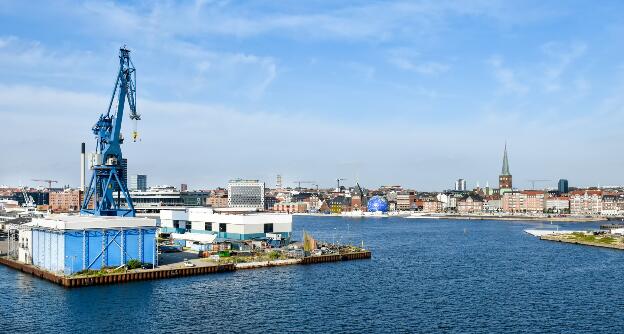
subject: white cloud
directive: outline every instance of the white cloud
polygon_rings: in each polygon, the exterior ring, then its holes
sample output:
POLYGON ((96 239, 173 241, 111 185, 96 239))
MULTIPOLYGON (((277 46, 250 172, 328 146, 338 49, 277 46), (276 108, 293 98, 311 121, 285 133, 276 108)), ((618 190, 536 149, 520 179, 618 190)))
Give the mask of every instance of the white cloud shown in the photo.
MULTIPOLYGON (((233 53, 212 51, 193 44, 173 40, 156 44, 147 44, 130 45, 130 49, 137 50, 133 57, 138 57, 137 70, 142 92, 160 97, 164 91, 175 97, 201 99, 209 91, 211 95, 243 99, 260 99, 278 75, 277 61, 272 58, 237 52, 233 53)), ((94 52, 68 49, 54 50, 38 41, 21 39, 13 36, 0 37, 0 84, 28 83, 34 80, 39 84, 60 87, 67 89, 82 89, 88 91, 99 91, 111 85, 118 66, 115 50, 108 49, 96 56, 94 52)))
POLYGON ((55 84, 59 86, 88 82, 90 86, 95 83, 110 85, 110 79, 104 81, 102 69, 103 59, 97 57, 92 53, 88 51, 65 48, 54 50, 48 48, 37 40, 29 40, 12 36, 0 36, 0 83, 24 83, 35 80, 41 84, 55 84))
POLYGON ((433 61, 422 60, 419 54, 412 50, 404 48, 398 48, 396 49, 390 50, 388 57, 388 62, 401 69, 418 73, 422 75, 437 75, 448 71, 450 67, 449 65, 444 63, 433 61))
POLYGON ((107 36, 123 37, 130 35, 140 35, 147 39, 165 36, 169 38, 199 36, 210 34, 232 36, 242 38, 271 33, 288 35, 294 38, 357 39, 387 40, 400 36, 418 36, 425 38, 446 28, 447 20, 453 17, 473 16, 487 19, 507 25, 518 24, 553 14, 541 8, 510 4, 505 1, 478 1, 464 2, 438 0, 434 1, 392 1, 359 4, 337 3, 330 5, 330 9, 317 10, 312 6, 294 6, 225 1, 172 2, 168 1, 142 2, 133 6, 109 2, 88 1, 77 5, 72 3, 68 5, 55 4, 54 12, 63 11, 84 23, 87 30, 107 36))
POLYGON ((520 82, 517 77, 516 72, 509 68, 505 66, 503 60, 501 56, 492 56, 488 61, 488 63, 491 67, 493 72, 496 79, 502 87, 505 92, 523 95, 529 92, 529 87, 525 84, 520 82))
POLYGON ((573 63, 584 55, 587 49, 587 45, 585 43, 577 42, 569 44, 550 42, 542 45, 541 50, 550 60, 544 65, 545 69, 544 70, 543 85, 546 91, 553 92, 561 90, 562 86, 561 78, 573 63))
MULTIPOLYGON (((405 155, 402 146, 387 145, 387 140, 371 141, 363 146, 367 133, 374 133, 377 138, 390 138, 399 142, 423 142, 439 133, 440 129, 422 124, 397 124, 391 119, 369 125, 349 121, 341 122, 330 122, 314 113, 303 115, 292 113, 285 116, 259 111, 244 111, 213 105, 146 100, 139 95, 138 108, 143 117, 138 126, 142 142, 124 144, 124 153, 128 159, 131 172, 146 172, 155 183, 170 183, 193 182, 204 187, 221 185, 230 177, 255 177, 271 181, 276 172, 315 179, 322 184, 330 184, 336 173, 342 173, 351 178, 353 171, 342 165, 345 161, 360 162, 372 152, 382 152, 385 158, 377 161, 366 159, 364 166, 359 170, 361 181, 368 184, 379 184, 387 182, 387 170, 398 180, 418 182, 419 176, 414 177, 404 166, 423 167, 432 161, 442 164, 447 157, 438 153, 449 149, 446 145, 460 138, 451 138, 419 149, 419 155, 405 155), (334 148, 339 137, 341 145, 348 150, 334 148), (322 162, 314 157, 323 155, 322 162)), ((89 147, 94 146, 90 128, 107 104, 107 96, 71 92, 43 87, 15 86, 0 86, 0 114, 3 120, 3 130, 0 134, 0 142, 11 144, 4 152, 8 162, 0 165, 0 183, 11 183, 41 175, 77 185, 77 149, 81 141, 86 141, 89 147), (42 138, 45 138, 45 146, 55 148, 50 150, 41 150, 42 138)))
MULTIPOLYGON (((239 110, 218 105, 168 102, 156 99, 146 99, 139 95, 138 108, 144 119, 138 123, 142 142, 124 144, 124 154, 129 160, 131 173, 143 172, 149 174, 151 182, 174 184, 188 182, 194 187, 207 188, 222 185, 231 177, 254 177, 270 182, 278 172, 297 178, 314 179, 322 185, 331 185, 337 173, 353 180, 356 172, 345 163, 357 163, 360 183, 367 186, 376 186, 390 181, 424 189, 438 189, 452 179, 451 174, 483 180, 494 179, 500 167, 500 146, 506 136, 514 145, 512 166, 518 174, 529 172, 537 167, 527 161, 552 161, 552 152, 537 152, 527 148, 538 147, 547 139, 553 147, 565 146, 566 134, 582 126, 573 123, 527 122, 521 111, 504 119, 495 110, 490 116, 476 115, 457 123, 396 122, 394 118, 380 118, 373 124, 349 121, 329 121, 315 113, 281 115, 261 111, 239 110), (427 143, 427 145, 408 146, 419 154, 405 154, 406 146, 388 143, 427 143), (491 129, 503 129, 514 123, 513 133, 502 131, 497 135, 491 129), (491 133, 487 136, 473 136, 466 140, 466 128, 473 133, 491 133), (384 159, 369 159, 372 153, 384 159), (338 138, 342 149, 334 149, 338 138), (482 148, 475 152, 474 146, 482 148)), ((41 176, 52 177, 64 183, 77 184, 78 178, 77 158, 79 142, 86 141, 89 148, 93 146, 91 127, 108 102, 108 96, 73 92, 44 87, 0 86, 0 112, 3 122, 0 142, 9 143, 4 149, 5 163, 0 165, 0 183, 12 183, 41 176), (42 141, 53 150, 42 149, 42 141)), ((577 175, 590 166, 584 162, 586 155, 559 157, 573 165, 578 164, 577 175)), ((597 154, 617 148, 616 142, 591 149, 597 154)), ((608 102, 609 110, 622 110, 621 100, 608 102)), ((613 126, 602 124, 600 133, 613 133, 613 126)), ((555 173, 551 164, 545 163, 543 173, 555 173)), ((592 142, 590 133, 585 133, 588 143, 592 142)))

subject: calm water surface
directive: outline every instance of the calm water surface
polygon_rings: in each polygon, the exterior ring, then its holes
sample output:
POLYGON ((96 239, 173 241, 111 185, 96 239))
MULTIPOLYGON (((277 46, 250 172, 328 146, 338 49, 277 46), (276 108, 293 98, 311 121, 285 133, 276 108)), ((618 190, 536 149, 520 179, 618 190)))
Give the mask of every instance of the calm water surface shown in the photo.
MULTIPOLYGON (((364 219, 295 217, 294 230, 299 239, 304 228, 320 239, 347 241, 358 244, 362 242, 373 251, 373 259, 306 266, 295 266, 242 271, 231 273, 69 290, 0 266, 0 333, 22 332, 165 332, 169 333, 206 332, 387 332, 505 333, 528 332, 573 333, 624 332, 624 252, 542 241, 523 233, 523 229, 539 227, 540 223, 477 221, 415 220, 397 218, 381 219, 364 219)), ((563 228, 589 228, 597 224, 559 224, 563 228)))

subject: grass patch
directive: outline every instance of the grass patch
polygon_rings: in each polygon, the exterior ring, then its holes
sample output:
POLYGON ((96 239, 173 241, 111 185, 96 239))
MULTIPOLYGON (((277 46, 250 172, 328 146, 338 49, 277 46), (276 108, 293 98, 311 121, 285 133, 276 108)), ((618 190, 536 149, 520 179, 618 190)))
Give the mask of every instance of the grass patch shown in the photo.
POLYGON ((614 244, 618 242, 619 241, 615 238, 610 236, 598 236, 591 234, 587 234, 580 232, 575 232, 567 239, 569 239, 581 242, 599 243, 610 244, 614 244))
POLYGON ((98 270, 94 270, 90 269, 80 271, 73 274, 72 277, 96 277, 114 273, 121 273, 125 272, 125 268, 107 267, 98 270))
POLYGON ((204 259, 204 261, 223 264, 238 263, 261 262, 279 260, 288 258, 284 253, 277 251, 271 251, 271 252, 259 254, 258 255, 246 256, 232 255, 224 257, 220 257, 218 261, 213 260, 208 258, 204 259))

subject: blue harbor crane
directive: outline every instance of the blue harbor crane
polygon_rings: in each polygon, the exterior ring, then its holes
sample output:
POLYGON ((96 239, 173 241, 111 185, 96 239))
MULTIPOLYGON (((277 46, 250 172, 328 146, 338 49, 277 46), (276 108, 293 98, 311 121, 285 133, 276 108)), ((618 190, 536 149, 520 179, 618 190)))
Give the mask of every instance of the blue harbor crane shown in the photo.
POLYGON ((82 215, 135 217, 135 210, 125 182, 126 176, 125 163, 122 157, 121 145, 124 141, 121 131, 121 127, 124 114, 124 107, 126 99, 130 110, 129 117, 134 123, 132 135, 134 142, 139 137, 136 128, 136 122, 142 118, 136 111, 136 82, 135 69, 130 57, 130 51, 125 46, 120 48, 119 56, 120 66, 110 102, 106 113, 101 115, 92 130, 96 138, 96 151, 92 158, 92 167, 93 173, 84 197, 81 209, 82 215), (122 195, 127 207, 122 207, 120 201, 122 195), (112 196, 116 191, 117 197, 112 196), (117 104, 113 107, 115 100, 117 104))

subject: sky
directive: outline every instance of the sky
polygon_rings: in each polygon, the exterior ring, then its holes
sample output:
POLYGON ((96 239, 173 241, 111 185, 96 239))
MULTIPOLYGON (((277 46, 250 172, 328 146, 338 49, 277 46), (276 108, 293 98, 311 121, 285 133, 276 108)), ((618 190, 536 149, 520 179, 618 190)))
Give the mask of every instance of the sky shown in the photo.
MULTIPOLYGON (((455 178, 466 178, 469 187, 497 184, 506 141, 515 187, 530 188, 530 179, 553 180, 542 184, 555 187, 558 178, 568 178, 571 186, 624 185, 621 129, 624 115, 624 1, 322 1, 318 0, 246 1, 0 1, 0 185, 37 185, 32 179, 51 179, 77 187, 79 183, 79 144, 86 141, 88 150, 96 149, 91 127, 107 108, 118 69, 118 48, 127 44, 137 71, 137 111, 141 114, 139 143, 125 142, 122 148, 132 174, 148 174, 148 185, 187 183, 193 190, 224 186, 230 178, 259 179, 274 187, 277 173, 282 175, 286 186, 297 180, 313 181, 323 187, 334 185, 337 177, 369 188, 393 184, 425 191, 453 188, 455 178)), ((126 118, 123 132, 130 139, 131 122, 126 118)))

